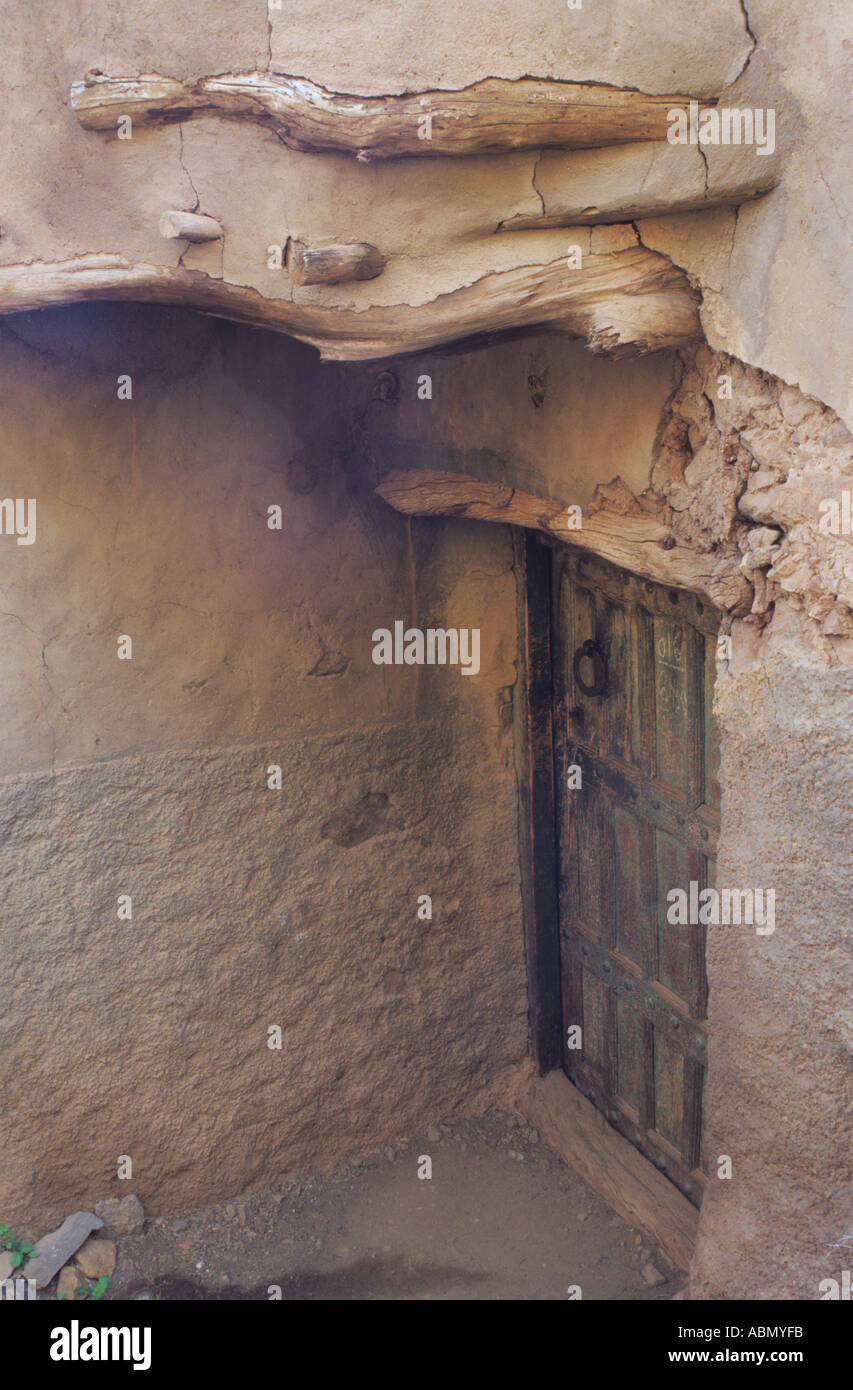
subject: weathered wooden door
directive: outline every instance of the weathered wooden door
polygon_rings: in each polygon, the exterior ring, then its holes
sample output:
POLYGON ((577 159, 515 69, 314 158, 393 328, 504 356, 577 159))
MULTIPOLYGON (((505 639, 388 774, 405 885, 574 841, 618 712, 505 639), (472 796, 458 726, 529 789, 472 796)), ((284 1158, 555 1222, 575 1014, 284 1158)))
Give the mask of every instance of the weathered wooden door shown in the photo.
POLYGON ((706 982, 703 927, 667 924, 669 889, 712 886, 719 821, 718 744, 711 706, 719 616, 710 604, 685 591, 665 588, 568 550, 554 555, 552 619, 563 1051, 565 1072, 617 1128, 698 1205, 704 1185, 701 1133, 705 1053, 706 982))

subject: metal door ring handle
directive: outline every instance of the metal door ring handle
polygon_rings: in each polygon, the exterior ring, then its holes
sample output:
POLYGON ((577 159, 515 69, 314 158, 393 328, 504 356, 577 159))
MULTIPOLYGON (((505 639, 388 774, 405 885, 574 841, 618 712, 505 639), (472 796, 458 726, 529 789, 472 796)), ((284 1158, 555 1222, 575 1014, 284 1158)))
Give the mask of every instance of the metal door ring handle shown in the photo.
POLYGON ((601 696, 606 692, 608 673, 606 656, 601 646, 594 639, 588 639, 577 648, 573 660, 573 673, 575 681, 582 692, 588 696, 601 696), (581 666, 584 659, 589 659, 593 666, 593 682, 588 684, 581 674, 581 666))

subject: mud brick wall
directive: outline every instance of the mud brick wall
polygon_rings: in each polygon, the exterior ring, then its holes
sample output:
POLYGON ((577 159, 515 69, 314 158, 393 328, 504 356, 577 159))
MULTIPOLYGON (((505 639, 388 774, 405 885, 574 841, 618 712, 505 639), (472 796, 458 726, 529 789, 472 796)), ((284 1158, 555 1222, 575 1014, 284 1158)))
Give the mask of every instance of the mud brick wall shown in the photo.
POLYGON ((0 1181, 5 1219, 41 1226, 108 1193, 135 1190, 153 1213, 310 1172, 375 1149, 436 1116, 483 1108, 527 1050, 511 727, 516 608, 509 533, 472 524, 406 523, 373 495, 351 424, 370 403, 375 374, 320 366, 315 353, 286 340, 187 314, 133 306, 95 306, 19 318, 0 327, 0 366, 5 384, 0 462, 7 494, 37 499, 37 538, 30 547, 3 535, 2 781, 3 970, 0 979, 5 1115, 0 1181), (481 629, 481 672, 374 665, 371 633, 397 619, 481 629), (132 1156, 132 1186, 115 1178, 120 1154, 132 1156), (420 894, 432 895, 432 921, 417 918, 420 894), (268 529, 268 506, 282 507, 282 530, 268 529), (118 375, 132 377, 132 399, 119 400, 118 375), (132 637, 132 660, 118 660, 119 637, 132 637), (269 766, 281 767, 281 790, 267 787, 269 766), (273 1026, 282 1028, 281 1050, 266 1046, 273 1026), (132 919, 120 916, 119 896, 130 895, 132 919))

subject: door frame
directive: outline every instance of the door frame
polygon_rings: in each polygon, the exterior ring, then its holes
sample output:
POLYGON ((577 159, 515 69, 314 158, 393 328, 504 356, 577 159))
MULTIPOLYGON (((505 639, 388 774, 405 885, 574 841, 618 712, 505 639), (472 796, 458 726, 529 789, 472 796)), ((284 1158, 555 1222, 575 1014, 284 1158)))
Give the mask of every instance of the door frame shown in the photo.
POLYGON ((529 1008, 529 1047, 539 1080, 521 1081, 515 1104, 546 1142, 633 1226, 658 1243, 679 1268, 689 1272, 697 1241, 698 1209, 636 1148, 615 1130, 565 1074, 562 1064, 562 1017, 555 764, 552 688, 552 569, 555 546, 531 529, 511 527, 517 588, 518 672, 514 697, 514 741, 518 794, 519 849, 523 928, 529 1008))
POLYGON ((528 990, 530 1049, 540 1076, 562 1067, 562 1013, 559 929, 558 874, 551 653, 552 547, 536 530, 511 527, 517 588, 519 672, 514 703, 514 727, 517 777, 523 931, 528 990))
POLYGON ((511 527, 517 590, 519 672, 513 715, 517 781, 522 915, 528 992, 530 1050, 540 1076, 563 1067, 562 1029, 563 1014, 559 892, 559 833, 556 789, 557 755, 553 718, 552 622, 554 597, 552 580, 555 545, 534 530, 511 527))

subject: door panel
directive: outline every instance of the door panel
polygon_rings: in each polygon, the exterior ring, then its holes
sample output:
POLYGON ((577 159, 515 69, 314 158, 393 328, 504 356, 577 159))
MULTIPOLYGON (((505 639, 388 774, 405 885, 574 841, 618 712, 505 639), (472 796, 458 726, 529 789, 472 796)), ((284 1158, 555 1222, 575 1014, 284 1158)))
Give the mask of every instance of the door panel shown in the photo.
POLYGON ((564 1069, 616 1127, 698 1204, 704 1184, 701 1144, 702 1097, 705 1069, 705 944, 702 926, 671 926, 667 921, 667 892, 712 884, 719 819, 718 738, 711 708, 719 614, 704 600, 642 580, 591 557, 565 550, 553 556, 552 647, 564 1069), (569 1028, 582 1026, 580 1048, 569 1046, 569 1028), (570 788, 569 769, 580 768, 581 787, 570 788), (579 651, 590 641, 597 651, 579 651))

